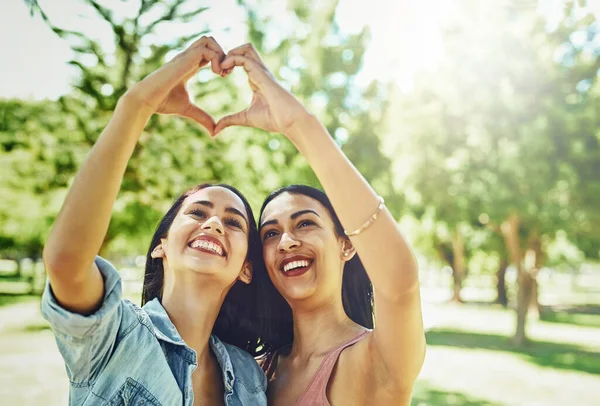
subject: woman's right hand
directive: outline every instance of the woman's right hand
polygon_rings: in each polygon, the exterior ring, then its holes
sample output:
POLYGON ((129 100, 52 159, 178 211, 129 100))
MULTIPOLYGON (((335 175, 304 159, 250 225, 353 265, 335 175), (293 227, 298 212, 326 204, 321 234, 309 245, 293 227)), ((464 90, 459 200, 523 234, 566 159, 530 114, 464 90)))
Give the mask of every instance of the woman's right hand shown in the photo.
POLYGON ((221 63, 225 57, 225 53, 213 37, 203 36, 180 54, 157 70, 136 84, 126 92, 123 98, 129 102, 136 103, 142 108, 149 109, 151 113, 176 115, 190 118, 204 126, 212 136, 215 126, 214 119, 191 101, 186 86, 187 81, 195 75, 199 69, 210 63, 213 72, 218 75, 222 75, 221 63))

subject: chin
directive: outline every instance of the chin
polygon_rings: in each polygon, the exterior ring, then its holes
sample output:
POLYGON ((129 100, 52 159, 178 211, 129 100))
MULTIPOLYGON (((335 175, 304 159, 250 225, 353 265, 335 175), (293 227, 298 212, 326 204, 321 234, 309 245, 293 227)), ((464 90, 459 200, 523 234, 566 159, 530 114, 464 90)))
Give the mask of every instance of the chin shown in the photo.
POLYGON ((307 299, 314 295, 316 291, 316 286, 310 286, 303 285, 305 286, 288 286, 280 287, 279 291, 286 300, 291 301, 299 301, 307 299))
POLYGON ((186 262, 186 267, 190 270, 195 273, 202 274, 215 274, 222 273, 223 269, 223 264, 219 263, 215 260, 209 258, 205 259, 194 258, 186 262))

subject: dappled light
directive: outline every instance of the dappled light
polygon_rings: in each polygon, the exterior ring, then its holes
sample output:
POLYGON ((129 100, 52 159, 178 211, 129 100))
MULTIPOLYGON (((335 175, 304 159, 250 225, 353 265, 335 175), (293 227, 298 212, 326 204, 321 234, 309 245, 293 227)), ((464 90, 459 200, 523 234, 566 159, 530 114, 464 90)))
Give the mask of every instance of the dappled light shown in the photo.
MULTIPOLYGON (((39 304, 47 276, 41 256, 51 228, 80 167, 128 89, 178 55, 202 35, 214 36, 227 50, 251 41, 283 88, 294 94, 323 124, 340 149, 381 197, 417 256, 428 350, 425 364, 414 388, 411 406, 591 405, 598 401, 600 382, 600 2, 589 0, 437 0, 217 1, 17 0, 3 6, 0 21, 5 70, 0 86, 0 373, 2 398, 10 405, 67 405, 68 383, 49 325, 40 315, 39 304)), ((193 119, 156 114, 150 117, 128 163, 99 254, 118 265, 126 298, 140 304, 148 244, 159 221, 182 190, 206 182, 233 184, 246 196, 256 215, 265 197, 276 188, 290 184, 321 185, 296 144, 282 134, 234 125, 215 135, 193 119)), ((205 67, 187 83, 192 100, 216 120, 246 108, 255 96, 243 68, 222 76, 205 67)))

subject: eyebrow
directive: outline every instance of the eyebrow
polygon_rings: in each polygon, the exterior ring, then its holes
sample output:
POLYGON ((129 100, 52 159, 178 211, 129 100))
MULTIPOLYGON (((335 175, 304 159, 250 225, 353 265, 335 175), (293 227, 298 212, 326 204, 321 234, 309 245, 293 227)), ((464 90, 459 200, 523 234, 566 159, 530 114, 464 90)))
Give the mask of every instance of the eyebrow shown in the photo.
MULTIPOLYGON (((320 217, 318 213, 315 211, 311 209, 308 209, 304 210, 298 211, 290 215, 290 217, 292 220, 304 214, 310 213, 314 214, 318 217, 320 217)), ((259 230, 259 231, 264 227, 268 225, 274 224, 278 224, 278 220, 274 219, 275 220, 270 220, 265 222, 260 225, 259 230)))
MULTIPOLYGON (((232 207, 226 207, 225 212, 231 213, 241 217, 246 221, 246 224, 248 224, 248 219, 247 221, 246 216, 243 215, 243 213, 236 209, 232 207)), ((199 204, 210 208, 214 208, 214 204, 212 202, 204 200, 199 200, 192 203, 190 204, 192 205, 199 204)))

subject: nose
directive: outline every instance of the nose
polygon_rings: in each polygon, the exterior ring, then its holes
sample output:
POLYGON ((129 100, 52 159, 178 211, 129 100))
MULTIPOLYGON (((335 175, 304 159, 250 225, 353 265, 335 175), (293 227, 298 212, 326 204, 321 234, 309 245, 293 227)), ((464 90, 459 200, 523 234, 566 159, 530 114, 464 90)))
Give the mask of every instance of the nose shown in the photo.
POLYGON ((206 220, 201 226, 202 229, 207 231, 209 230, 214 232, 220 235, 224 235, 224 228, 218 216, 213 216, 206 220))
POLYGON ((289 251, 292 249, 299 247, 300 245, 299 241, 295 240, 287 233, 283 233, 280 240, 277 248, 279 252, 284 252, 289 251))

